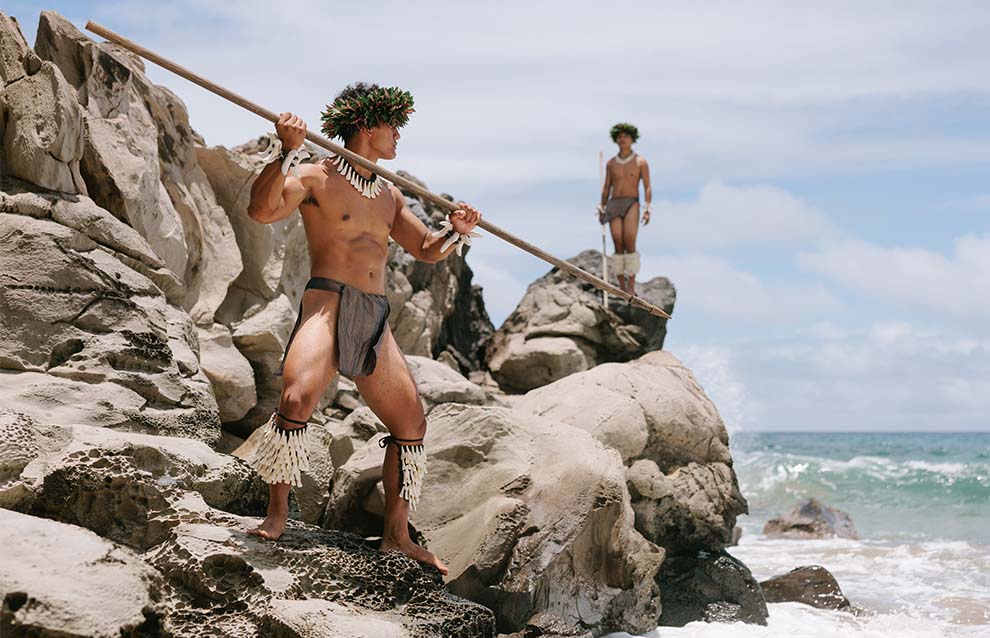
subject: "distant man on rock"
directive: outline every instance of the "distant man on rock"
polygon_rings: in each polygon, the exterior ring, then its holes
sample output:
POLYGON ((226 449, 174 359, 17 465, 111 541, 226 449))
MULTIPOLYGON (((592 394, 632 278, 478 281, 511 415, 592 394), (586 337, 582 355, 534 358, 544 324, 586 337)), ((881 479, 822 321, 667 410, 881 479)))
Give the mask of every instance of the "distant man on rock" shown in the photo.
MULTIPOLYGON (((283 375, 284 386, 277 410, 273 413, 250 461, 271 488, 266 519, 249 534, 277 540, 287 524, 289 485, 300 487, 300 471, 308 469, 306 427, 316 405, 338 371, 351 377, 366 402, 391 433, 379 443, 385 450, 383 473, 386 512, 380 550, 395 549, 446 574, 448 570, 437 557, 411 540, 407 525, 409 509, 415 509, 425 473, 424 438, 427 426, 416 385, 388 325, 389 306, 385 295, 386 261, 390 236, 418 260, 434 263, 461 249, 482 215, 462 202, 440 231, 432 232, 412 213, 399 189, 368 170, 336 154, 314 164, 299 164, 307 126, 297 115, 282 113, 275 127, 277 136, 268 155, 275 160, 264 168, 252 186, 248 214, 259 223, 273 223, 300 209, 311 256, 311 276, 302 295, 299 314, 276 375, 283 375)), ((322 129, 328 138, 340 137, 348 149, 372 162, 395 159, 400 127, 405 125, 414 109, 411 94, 396 87, 386 88, 357 82, 343 90, 322 114, 322 129)))
POLYGON ((611 272, 615 272, 620 289, 635 295, 635 278, 640 269, 640 257, 636 245, 639 222, 639 182, 643 183, 646 204, 644 209, 643 225, 650 223, 652 192, 647 160, 632 151, 632 144, 638 140, 638 129, 630 123, 619 123, 611 128, 611 139, 619 146, 619 153, 609 160, 606 167, 606 175, 598 210, 599 222, 609 224, 615 250, 611 263, 611 272))

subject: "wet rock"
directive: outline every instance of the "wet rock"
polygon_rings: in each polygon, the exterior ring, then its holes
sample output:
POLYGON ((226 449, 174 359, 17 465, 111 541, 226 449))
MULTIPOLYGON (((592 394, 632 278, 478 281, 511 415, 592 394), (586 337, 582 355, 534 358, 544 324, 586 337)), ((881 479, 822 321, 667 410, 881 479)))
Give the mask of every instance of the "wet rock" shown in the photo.
POLYGON ((663 604, 659 625, 679 627, 693 621, 718 622, 742 622, 766 625, 768 616, 766 602, 759 585, 745 565, 725 552, 702 552, 692 555, 667 556, 657 581, 660 585, 663 604))
POLYGON ((823 567, 815 565, 796 568, 785 574, 773 577, 760 583, 767 603, 788 602, 798 602, 822 609, 830 609, 848 611, 852 609, 851 603, 842 592, 833 575, 823 567))
POLYGON ((798 504, 786 515, 769 520, 764 526, 763 533, 770 538, 791 538, 798 539, 838 537, 842 538, 857 539, 858 536, 852 521, 848 514, 835 508, 825 505, 816 499, 810 498, 798 504))
MULTIPOLYGON (((494 378, 506 391, 525 392, 603 363, 628 361, 662 347, 666 329, 666 321, 612 297, 608 308, 603 307, 601 291, 556 268, 531 284, 517 307, 495 334, 487 350, 488 366, 494 378)), ((638 285, 637 294, 671 313, 674 308, 675 290, 666 278, 658 277, 638 285)), ((598 276, 601 276, 601 253, 589 250, 581 253, 568 261, 598 276)))

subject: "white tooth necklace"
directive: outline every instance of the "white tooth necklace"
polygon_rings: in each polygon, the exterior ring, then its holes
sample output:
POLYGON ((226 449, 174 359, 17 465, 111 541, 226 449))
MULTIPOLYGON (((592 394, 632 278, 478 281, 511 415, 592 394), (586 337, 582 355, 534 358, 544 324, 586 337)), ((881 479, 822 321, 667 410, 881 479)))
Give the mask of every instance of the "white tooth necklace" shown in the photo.
POLYGON ((359 174, 349 162, 342 155, 332 155, 330 161, 336 168, 337 172, 341 175, 363 196, 370 199, 376 198, 381 191, 382 185, 382 180, 378 178, 378 175, 373 173, 371 178, 366 178, 359 174))
POLYGON ((615 159, 618 164, 626 164, 630 161, 636 156, 634 152, 624 158, 618 155, 615 156, 615 159))

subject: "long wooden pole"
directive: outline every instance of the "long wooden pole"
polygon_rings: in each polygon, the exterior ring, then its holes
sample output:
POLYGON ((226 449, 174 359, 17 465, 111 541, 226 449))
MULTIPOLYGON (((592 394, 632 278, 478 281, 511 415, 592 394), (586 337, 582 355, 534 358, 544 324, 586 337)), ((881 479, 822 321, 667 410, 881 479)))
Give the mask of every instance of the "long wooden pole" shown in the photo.
MULTIPOLYGON (((87 21, 86 29, 240 106, 273 123, 278 122, 278 115, 208 80, 92 21, 87 21)), ((483 218, 478 224, 480 228, 586 282, 618 296, 632 305, 669 320, 671 316, 662 309, 603 280, 511 234, 483 218)), ((365 168, 451 212, 457 210, 457 205, 402 177, 342 147, 311 131, 307 131, 306 140, 365 168)))
MULTIPOLYGON (((606 236, 605 223, 604 220, 601 224, 602 259, 602 279, 607 282, 608 280, 607 255, 606 236)), ((604 189, 605 178, 604 175, 604 167, 603 152, 599 151, 599 158, 600 189, 604 189)), ((602 289, 603 304, 605 308, 608 308, 608 292, 602 289)))

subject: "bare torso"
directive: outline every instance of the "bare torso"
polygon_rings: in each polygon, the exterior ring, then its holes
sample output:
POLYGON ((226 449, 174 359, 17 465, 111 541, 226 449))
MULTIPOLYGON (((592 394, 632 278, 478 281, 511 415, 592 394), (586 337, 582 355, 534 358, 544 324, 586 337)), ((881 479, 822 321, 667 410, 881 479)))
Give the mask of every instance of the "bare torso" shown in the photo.
POLYGON ((359 194, 327 159, 313 164, 300 167, 303 181, 310 193, 299 206, 304 225, 311 258, 311 276, 329 277, 350 285, 365 292, 384 294, 389 236, 396 218, 396 203, 392 187, 383 188, 376 198, 370 199, 359 194))
POLYGON ((634 197, 639 199, 639 183, 642 177, 642 165, 645 161, 637 154, 633 161, 621 165, 614 157, 608 161, 608 169, 611 180, 611 197, 618 198, 634 197))

